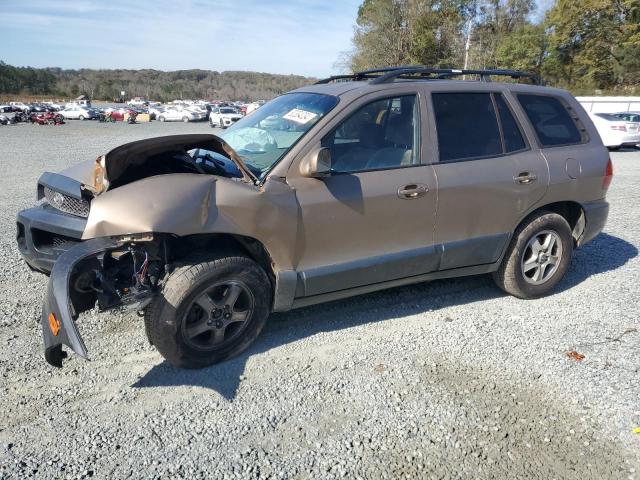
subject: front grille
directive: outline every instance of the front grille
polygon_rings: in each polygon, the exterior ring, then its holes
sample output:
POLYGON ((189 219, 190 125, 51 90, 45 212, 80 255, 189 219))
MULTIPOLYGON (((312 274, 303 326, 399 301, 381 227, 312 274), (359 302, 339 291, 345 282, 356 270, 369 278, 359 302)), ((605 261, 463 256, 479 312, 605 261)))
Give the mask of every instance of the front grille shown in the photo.
POLYGON ((34 246, 39 251, 44 252, 48 252, 52 250, 59 249, 67 250, 81 241, 79 239, 70 237, 61 234, 33 228, 31 230, 31 234, 34 246))
POLYGON ((86 218, 89 216, 90 204, 88 200, 75 198, 53 190, 48 187, 44 187, 44 194, 47 201, 51 206, 61 211, 72 215, 86 218))

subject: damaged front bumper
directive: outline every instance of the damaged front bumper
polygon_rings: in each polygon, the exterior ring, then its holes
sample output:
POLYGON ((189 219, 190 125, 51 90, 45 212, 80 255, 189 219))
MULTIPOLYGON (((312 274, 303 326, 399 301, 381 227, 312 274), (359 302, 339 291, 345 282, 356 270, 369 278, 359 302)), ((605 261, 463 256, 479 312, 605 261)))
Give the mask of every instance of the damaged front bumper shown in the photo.
MULTIPOLYGON (((85 241, 64 252, 54 264, 49 280, 47 295, 43 305, 41 320, 46 361, 56 367, 61 367, 63 359, 68 355, 63 349, 64 345, 83 358, 88 359, 87 349, 77 329, 76 322, 79 314, 92 308, 98 301, 99 309, 104 310, 125 305, 137 309, 144 308, 151 300, 155 290, 154 285, 136 281, 139 277, 133 253, 133 270, 136 280, 130 287, 122 287, 120 269, 114 266, 119 260, 112 257, 112 252, 118 252, 121 258, 139 246, 109 237, 105 237, 85 241)), ((151 272, 157 277, 157 268, 149 269, 149 255, 145 252, 146 257, 143 274, 147 275, 151 272)))

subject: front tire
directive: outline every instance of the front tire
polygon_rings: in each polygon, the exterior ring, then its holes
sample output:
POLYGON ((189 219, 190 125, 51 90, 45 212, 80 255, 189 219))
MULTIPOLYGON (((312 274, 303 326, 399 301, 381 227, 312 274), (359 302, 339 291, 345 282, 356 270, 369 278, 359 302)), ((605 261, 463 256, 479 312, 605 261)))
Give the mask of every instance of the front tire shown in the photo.
POLYGON ((179 368, 202 368, 225 360, 238 354, 247 348, 260 333, 269 315, 271 303, 271 284, 264 270, 252 260, 244 256, 231 254, 217 257, 205 256, 196 257, 182 264, 171 273, 161 293, 145 311, 145 324, 149 340, 169 363, 179 368))
POLYGON ((501 289, 510 294, 523 299, 532 299, 541 297, 550 293, 564 276, 569 266, 573 250, 573 239, 570 226, 562 216, 549 212, 541 212, 531 216, 516 230, 500 267, 493 275, 494 280, 501 289))
POLYGON ((161 116, 157 119, 161 122, 165 122, 165 117, 163 116, 161 116))
POLYGON ((189 118, 187 116, 183 116, 185 117, 182 117, 182 121, 185 123, 188 123, 189 122, 189 118))

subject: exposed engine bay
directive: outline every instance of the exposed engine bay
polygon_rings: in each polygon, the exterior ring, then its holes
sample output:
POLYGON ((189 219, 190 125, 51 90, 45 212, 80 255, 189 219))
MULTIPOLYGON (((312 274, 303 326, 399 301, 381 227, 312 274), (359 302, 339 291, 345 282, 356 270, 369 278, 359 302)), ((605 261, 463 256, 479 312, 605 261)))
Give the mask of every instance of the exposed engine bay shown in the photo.
POLYGON ((229 178, 242 178, 252 183, 257 179, 258 171, 251 170, 231 147, 222 139, 213 135, 175 135, 138 141, 123 145, 114 149, 96 160, 92 177, 93 194, 98 194, 104 191, 128 184, 151 176, 176 173, 189 173, 218 175, 229 178))
POLYGON ((88 257, 79 262, 70 281, 71 285, 69 293, 76 315, 94 306, 96 301, 100 310, 107 310, 119 306, 141 309, 147 305, 155 292, 166 269, 167 259, 167 247, 164 240, 139 243, 126 243, 114 249, 108 249, 94 256, 88 257))

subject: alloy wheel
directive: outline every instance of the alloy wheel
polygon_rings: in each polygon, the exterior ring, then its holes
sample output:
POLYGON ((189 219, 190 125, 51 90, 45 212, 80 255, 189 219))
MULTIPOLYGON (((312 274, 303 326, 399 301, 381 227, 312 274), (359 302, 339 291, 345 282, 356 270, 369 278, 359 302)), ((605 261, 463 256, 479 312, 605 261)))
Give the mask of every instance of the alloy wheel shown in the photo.
POLYGON ((563 254, 562 242, 559 235, 555 231, 549 230, 545 230, 535 234, 527 243, 524 249, 524 253, 521 260, 521 268, 522 274, 526 282, 535 285, 539 285, 544 283, 555 274, 559 266, 563 254))
POLYGON ((186 311, 182 324, 182 334, 186 343, 193 348, 200 350, 208 350, 217 349, 229 343, 240 335, 247 325, 255 307, 255 299, 248 287, 240 281, 232 280, 218 283, 208 288, 194 299, 186 311))

